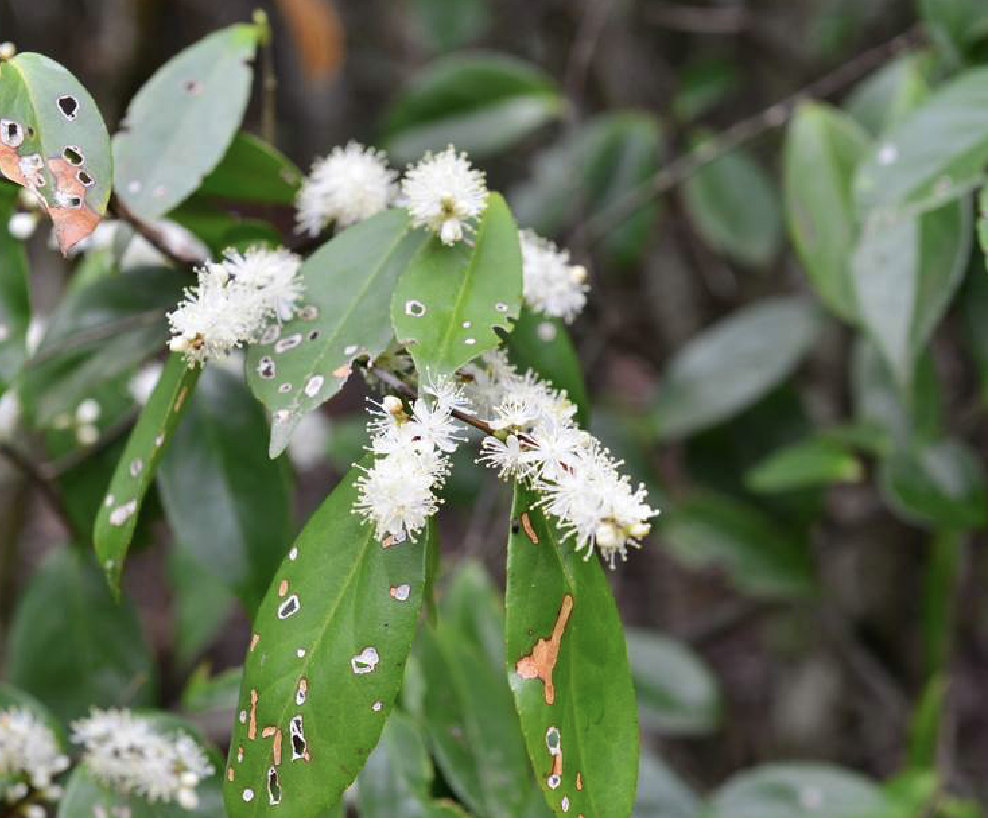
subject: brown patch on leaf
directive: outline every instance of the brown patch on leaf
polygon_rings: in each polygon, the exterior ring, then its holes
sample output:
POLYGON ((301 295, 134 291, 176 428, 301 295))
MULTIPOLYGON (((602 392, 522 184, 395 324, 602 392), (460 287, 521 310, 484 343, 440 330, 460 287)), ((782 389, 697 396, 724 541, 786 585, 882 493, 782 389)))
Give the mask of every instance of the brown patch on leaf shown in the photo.
POLYGON ((85 201, 86 187, 78 178, 79 168, 63 158, 48 159, 48 166, 55 180, 54 204, 49 204, 49 212, 53 221, 56 239, 63 254, 67 253, 73 246, 93 232, 102 218, 85 201))
POLYGON ((289 587, 289 583, 287 579, 284 579, 279 583, 278 594, 279 597, 284 597, 287 593, 289 587))
POLYGON ((183 386, 176 399, 173 407, 173 411, 176 412, 180 411, 185 399, 187 394, 188 388, 187 386, 183 386))
POLYGON ((576 779, 576 788, 578 791, 582 791, 583 787, 581 772, 577 772, 576 779))
POLYGON ((282 759, 282 751, 283 733, 279 728, 274 735, 274 738, 272 748, 273 762, 275 766, 280 766, 282 759))
POLYGON ((229 782, 234 782, 235 772, 233 767, 229 767, 227 771, 227 778, 229 782))
POLYGON ((524 530, 526 534, 532 543, 537 545, 539 543, 539 539, 533 528, 528 512, 523 512, 520 519, 524 530))
POLYGON ((19 166, 19 157, 16 149, 6 145, 0 144, 0 170, 6 178, 22 186, 27 186, 26 180, 19 166))
POLYGON ((572 595, 565 594, 551 635, 548 639, 540 638, 535 645, 531 653, 520 658, 516 664, 516 672, 524 679, 539 679, 544 683, 545 704, 552 705, 555 700, 555 691, 553 681, 553 673, 557 660, 562 637, 574 604, 572 595))
POLYGON ((332 371, 332 375, 339 379, 348 379, 350 372, 350 367, 347 365, 343 365, 332 371))
POLYGON ((258 633, 254 633, 252 636, 249 649, 250 652, 253 652, 257 645, 260 637, 258 633))
POLYGON ((248 739, 253 740, 256 738, 257 730, 257 726, 256 711, 258 699, 258 693, 256 689, 251 689, 250 694, 250 705, 248 729, 248 739))

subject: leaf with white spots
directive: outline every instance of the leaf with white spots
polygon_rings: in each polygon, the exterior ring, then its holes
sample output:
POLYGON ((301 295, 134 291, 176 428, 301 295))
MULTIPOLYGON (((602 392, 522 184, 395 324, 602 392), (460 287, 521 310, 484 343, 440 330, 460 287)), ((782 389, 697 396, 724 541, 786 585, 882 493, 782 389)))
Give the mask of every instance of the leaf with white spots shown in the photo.
POLYGON ((94 527, 94 540, 97 556, 113 588, 118 590, 124 560, 137 523, 140 508, 161 456, 181 416, 190 392, 194 387, 202 370, 188 367, 181 353, 172 353, 130 436, 111 482, 94 527))
POLYGON ((537 495, 523 487, 516 488, 508 555, 506 606, 506 645, 507 667, 527 749, 548 804, 557 816, 594 816, 598 818, 627 818, 633 809, 638 771, 639 737, 636 701, 619 614, 597 556, 586 561, 574 551, 571 541, 560 541, 559 531, 536 506, 537 495))
POLYGON ((92 232, 105 214, 112 185, 112 160, 108 133, 99 111, 89 93, 67 69, 43 55, 26 52, 0 63, 0 174, 33 191, 40 197, 53 221, 59 248, 64 253, 92 232))
POLYGON ((371 527, 352 512, 359 469, 354 467, 318 509, 290 549, 256 615, 225 775, 225 801, 231 818, 277 815, 283 818, 313 818, 339 801, 375 746, 400 689, 423 598, 428 550, 425 538, 397 543, 377 540, 371 527))
POLYGON ((296 317, 279 328, 273 325, 248 352, 247 363, 248 381, 254 393, 273 414, 270 453, 273 458, 284 450, 301 418, 337 393, 349 376, 355 358, 375 358, 383 352, 393 335, 389 308, 397 279, 425 240, 425 232, 411 230, 407 211, 392 208, 340 233, 305 261, 300 271, 305 287, 304 305, 296 317))
POLYGON ((447 247, 432 237, 413 257, 395 289, 392 304, 392 319, 398 341, 407 344, 419 371, 436 374, 452 372, 488 350, 496 348, 500 341, 495 329, 510 330, 509 320, 518 318, 522 291, 522 267, 517 227, 508 207, 500 195, 491 193, 471 246, 464 241, 447 247))
POLYGON ((253 72, 249 63, 254 57, 260 34, 259 26, 250 24, 237 24, 214 33, 178 54, 156 72, 132 100, 120 131, 113 139, 113 154, 115 162, 114 187, 128 209, 145 220, 159 218, 190 196, 223 158, 241 124, 250 94, 253 72))
POLYGON ((239 378, 219 368, 207 368, 189 400, 188 418, 178 427, 158 473, 159 489, 163 507, 174 535, 199 564, 240 597, 248 611, 253 611, 263 596, 293 534, 291 509, 291 483, 286 463, 271 461, 267 456, 268 425, 262 408, 254 401, 239 378))

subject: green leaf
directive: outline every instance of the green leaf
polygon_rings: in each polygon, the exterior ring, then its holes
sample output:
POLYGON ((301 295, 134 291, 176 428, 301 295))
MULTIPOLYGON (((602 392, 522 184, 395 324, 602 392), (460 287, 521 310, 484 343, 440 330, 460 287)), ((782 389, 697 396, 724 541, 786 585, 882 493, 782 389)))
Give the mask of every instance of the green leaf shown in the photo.
POLYGON ((988 11, 980 0, 919 0, 918 6, 927 30, 932 41, 954 65, 961 62, 974 45, 988 37, 988 11))
POLYGON ((504 612, 500 593, 496 589, 482 564, 471 560, 460 565, 442 597, 440 609, 443 624, 457 632, 459 636, 482 651, 499 672, 504 665, 504 612))
MULTIPOLYGON (((385 546, 375 538, 373 529, 353 513, 359 469, 354 467, 315 513, 288 553, 255 617, 253 643, 245 661, 239 720, 235 723, 228 763, 234 777, 224 785, 227 810, 232 818, 289 813, 294 818, 312 818, 337 803, 372 751, 398 694, 422 603, 427 547, 423 539, 385 546)), ((425 537, 436 536, 431 524, 425 537)))
POLYGON ((411 718, 397 710, 389 718, 382 733, 380 742, 369 758, 358 779, 358 805, 361 818, 422 818, 426 815, 434 774, 432 762, 421 730, 411 718))
POLYGON ((577 419, 581 427, 589 428, 591 407, 579 359, 568 332, 563 322, 532 311, 527 305, 523 305, 513 329, 504 341, 510 361, 522 372, 532 369, 555 388, 566 392, 568 397, 577 407, 577 419))
POLYGON ((840 317, 853 321, 856 313, 849 263, 858 233, 852 190, 853 174, 868 145, 867 135, 850 119, 836 110, 819 103, 805 102, 798 107, 789 127, 784 148, 784 185, 789 231, 803 267, 811 283, 825 304, 840 317))
POLYGON ((24 243, 11 236, 8 225, 16 203, 16 189, 8 185, 0 185, 0 277, 0 391, 4 390, 18 373, 26 356, 25 335, 30 318, 31 310, 28 282, 29 269, 24 243))
POLYGON ((929 53, 906 53, 868 76, 853 90, 845 105, 847 112, 873 136, 877 136, 900 123, 908 114, 926 100, 930 93, 930 86, 927 77, 931 62, 929 53))
POLYGON ((908 520, 945 530, 960 531, 982 528, 988 521, 988 493, 983 466, 977 455, 961 441, 945 439, 939 441, 915 446, 897 451, 883 461, 879 475, 881 488, 891 506, 908 520))
POLYGON ((948 687, 948 681, 943 672, 933 675, 926 685, 910 720, 908 743, 908 764, 912 770, 926 770, 935 769, 941 745, 941 728, 948 687))
POLYGON ((722 421, 750 405, 791 373, 816 339, 820 326, 819 314, 812 304, 799 297, 774 297, 745 308, 705 330, 677 352, 669 363, 661 381, 653 406, 653 416, 659 436, 665 439, 684 437, 722 421))
POLYGON ((501 339, 494 329, 510 330, 509 320, 518 318, 522 289, 522 266, 517 227, 505 202, 498 194, 492 193, 476 231, 473 248, 463 242, 447 247, 435 237, 430 238, 412 258, 395 288, 392 303, 392 319, 398 341, 407 344, 419 372, 436 375, 454 371, 485 352, 497 347, 501 339))
POLYGON ((678 71, 676 92, 671 105, 674 117, 681 122, 688 122, 698 118, 711 111, 730 94, 737 91, 740 81, 737 64, 731 59, 720 56, 701 53, 678 71))
POLYGON ((738 588, 755 596, 774 597, 803 596, 812 593, 815 585, 807 544, 793 536, 756 508, 729 497, 710 493, 691 497, 669 509, 659 520, 660 540, 688 565, 699 567, 714 565, 722 568, 738 588))
POLYGON ((416 32, 432 52, 446 52, 465 45, 481 36, 489 27, 491 20, 491 11, 488 0, 413 0, 410 5, 414 11, 416 32))
POLYGON ((336 394, 348 378, 354 361, 359 358, 375 359, 384 351, 393 336, 391 321, 391 300, 397 280, 425 239, 422 231, 411 231, 406 211, 393 208, 341 232, 304 262, 300 271, 305 287, 305 307, 278 331, 271 331, 250 347, 247 357, 248 383, 254 393, 272 413, 274 420, 271 435, 270 456, 283 452, 302 417, 336 394))
POLYGON ((976 184, 988 156, 988 67, 965 71, 931 95, 929 99, 883 137, 859 167, 855 182, 856 201, 861 209, 897 207, 909 203, 924 207, 939 204, 976 184))
POLYGON ((715 792, 704 818, 863 818, 876 813, 886 805, 882 792, 874 783, 860 775, 825 764, 797 763, 763 765, 743 772, 733 777, 715 792))
POLYGON ((174 802, 151 802, 141 795, 122 795, 114 788, 100 782, 85 765, 81 764, 71 773, 58 809, 57 818, 92 818, 103 810, 108 814, 126 814, 135 818, 224 818, 219 774, 215 774, 200 782, 196 788, 199 802, 195 809, 188 810, 174 802))
POLYGON ((632 818, 699 818, 701 811, 699 799, 658 756, 653 755, 646 750, 641 754, 637 793, 632 818))
POLYGON ((202 181, 196 192, 196 196, 214 197, 237 202, 248 202, 266 204, 293 205, 303 177, 299 169, 273 146, 251 134, 241 131, 236 134, 222 159, 202 181))
POLYGON ((756 492, 771 493, 842 482, 857 482, 863 477, 863 469, 859 460, 842 442, 822 434, 775 451, 748 472, 745 479, 749 488, 756 492))
POLYGON ((628 818, 635 798, 638 769, 639 735, 635 695, 618 611, 597 556, 585 561, 568 542, 560 542, 558 527, 548 522, 536 505, 537 496, 526 488, 517 486, 512 513, 513 533, 509 540, 506 606, 506 654, 512 689, 530 757, 547 802, 557 816, 589 814, 601 818, 628 818))
POLYGON ((625 632, 632 675, 637 693, 640 718, 644 727, 658 731, 665 735, 702 734, 712 731, 719 724, 721 705, 717 681, 699 657, 684 644, 663 635, 636 628, 627 628, 625 632))
POLYGON ((502 668, 494 666, 476 645, 463 639, 459 632, 441 621, 438 629, 424 628, 416 652, 425 676, 423 707, 424 722, 436 760, 455 794, 477 814, 487 817, 519 815, 528 793, 531 775, 509 688, 505 681, 502 668))
MULTIPOLYGON (((562 140, 536 156, 530 179, 513 190, 510 198, 519 223, 547 236, 559 236, 565 228, 591 216, 603 217, 645 183, 657 172, 662 150, 662 135, 658 121, 650 115, 634 111, 622 111, 594 117, 562 140)), ((602 247, 606 254, 621 265, 637 262, 650 236, 657 209, 655 202, 649 202, 613 218, 603 239, 602 247)))
POLYGON ((59 548, 47 558, 30 581, 16 608, 5 651, 5 678, 43 702, 64 722, 83 716, 93 707, 148 705, 154 698, 154 667, 134 609, 127 603, 118 603, 113 600, 100 573, 87 556, 72 548, 59 548))
POLYGON ((133 213, 145 219, 156 219, 167 213, 193 193, 225 155, 240 126, 249 97, 253 73, 248 61, 253 59, 261 31, 256 25, 238 24, 216 32, 181 52, 158 70, 131 101, 120 132, 113 139, 113 154, 115 162, 114 185, 117 194, 133 213))
POLYGON ((137 522, 141 505, 152 480, 162 453, 167 446, 201 372, 200 367, 188 368, 182 353, 171 353, 160 377, 131 434, 110 484, 96 521, 93 534, 96 553, 114 590, 118 589, 125 559, 137 522))
POLYGON ((564 102, 551 78, 535 66, 505 54, 482 53, 453 55, 430 63, 399 96, 388 113, 384 124, 385 146, 397 162, 415 161, 427 150, 440 150, 452 144, 476 157, 490 156, 503 150, 562 113, 564 102))
MULTIPOLYGON (((741 263, 753 266, 763 266, 769 263, 778 251, 781 237, 781 217, 777 193, 769 177, 749 153, 742 149, 735 149, 700 167, 686 182, 683 189, 683 202, 695 229, 711 248, 741 263)), ((698 151, 717 150, 716 140, 709 140, 699 144, 698 151)))
MULTIPOLYGON (((979 261, 971 265, 964 287, 958 300, 961 312, 963 335, 966 349, 976 366, 983 400, 988 399, 988 273, 983 262, 979 261)), ((984 247, 988 232, 982 227, 982 241, 984 247)), ((983 223, 986 216, 982 216, 983 223)))
POLYGON ((268 459, 265 444, 269 431, 264 413, 237 377, 216 368, 207 370, 189 400, 186 420, 178 427, 159 471, 159 485, 165 513, 174 535, 205 569, 241 598, 248 611, 253 611, 262 598, 282 558, 292 533, 291 484, 285 464, 268 459))
POLYGON ((191 676, 182 692, 181 705, 183 710, 190 713, 225 713, 235 711, 242 682, 242 667, 233 667, 211 676, 207 663, 199 666, 191 676))
POLYGON ((852 278, 861 322, 886 359, 899 382, 904 385, 910 382, 916 361, 949 305, 956 289, 962 282, 970 250, 971 217, 969 203, 958 201, 916 217, 905 217, 894 219, 874 218, 867 226, 852 259, 852 278))
POLYGON ((49 58, 36 53, 24 52, 0 64, 0 172, 9 179, 34 191, 41 197, 54 223, 56 240, 63 254, 94 230, 106 211, 111 189, 112 163, 108 133, 97 106, 87 91, 69 71, 49 58))

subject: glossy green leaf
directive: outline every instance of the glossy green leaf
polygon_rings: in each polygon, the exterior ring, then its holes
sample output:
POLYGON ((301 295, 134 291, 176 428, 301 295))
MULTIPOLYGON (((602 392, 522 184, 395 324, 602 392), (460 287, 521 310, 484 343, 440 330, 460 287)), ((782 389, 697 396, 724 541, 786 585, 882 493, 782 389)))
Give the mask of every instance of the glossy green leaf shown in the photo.
POLYGON ((155 682, 151 653, 143 638, 136 613, 128 603, 114 601, 103 578, 88 556, 67 546, 52 553, 33 576, 17 606, 5 650, 5 678, 43 702, 64 722, 86 715, 92 706, 143 706, 153 701, 155 682))
POLYGON ((442 150, 450 143, 476 157, 495 155, 562 113, 564 102, 551 78, 535 66, 516 58, 501 54, 476 53, 452 55, 429 64, 398 97, 388 113, 385 122, 385 146, 397 162, 415 161, 428 150, 442 150))
POLYGON ((302 416, 335 395, 350 375, 353 362, 359 358, 375 359, 383 352, 394 335, 391 322, 391 301, 397 279, 426 240, 423 231, 411 231, 407 211, 393 208, 341 232, 304 262, 300 271, 305 287, 305 306, 278 330, 271 331, 249 349, 247 360, 248 381, 252 390, 272 413, 274 421, 271 434, 270 454, 275 457, 285 449, 302 416))
POLYGON ((534 493, 520 486, 515 493, 508 555, 506 644, 507 666, 528 752, 547 802, 555 815, 592 815, 601 818, 628 818, 634 802, 638 772, 639 736, 635 695, 618 611, 598 557, 587 560, 575 552, 570 542, 561 542, 558 528, 544 518, 534 493))
POLYGON ((522 288, 522 266, 517 227, 505 202, 498 194, 491 193, 485 211, 477 227, 472 247, 463 242, 447 247, 435 237, 430 238, 412 258, 395 288, 392 303, 392 319, 398 341, 407 344, 419 372, 437 374, 453 372, 484 352, 496 348, 500 341, 495 329, 510 330, 509 320, 518 318, 522 288))
POLYGON ((852 259, 852 280, 861 322, 880 350, 900 383, 909 384, 916 360, 948 307, 955 291, 962 282, 970 250, 971 217, 968 202, 958 201, 916 217, 907 217, 891 220, 876 217, 867 225, 852 259))
POLYGON ((653 405, 653 418, 659 435, 665 439, 683 437, 724 420, 750 405, 791 373, 816 339, 820 326, 819 312, 808 301, 797 297, 774 297, 745 308, 705 330, 679 350, 668 364, 653 405))
POLYGON ((360 471, 355 467, 316 511, 288 553, 255 616, 253 643, 245 661, 239 719, 235 722, 228 765, 234 777, 225 784, 226 807, 232 818, 286 814, 296 818, 313 818, 337 802, 370 755, 398 694, 422 603, 426 571, 426 537, 435 536, 433 527, 416 542, 381 543, 353 511, 360 471))
POLYGON ((823 764, 798 763, 764 765, 739 773, 716 791, 703 818, 863 818, 879 814, 885 803, 881 790, 872 782, 861 775, 823 764))
POLYGON ((739 589, 756 596, 775 597, 802 596, 813 592, 814 582, 807 544, 784 529, 771 518, 754 507, 726 496, 710 494, 692 496, 667 510, 659 520, 659 539, 688 565, 699 567, 716 566, 724 570, 739 589))
POLYGON ((510 693, 501 668, 494 666, 477 646, 465 640, 458 631, 440 621, 439 628, 423 630, 417 650, 425 681, 423 707, 424 722, 437 763, 457 796, 475 813, 486 818, 519 815, 528 791, 531 774, 510 693))
POLYGON ((118 589, 125 559, 145 495, 152 481, 159 461, 187 404, 187 399, 202 370, 188 367, 181 353, 171 353, 160 377, 131 434, 110 484, 95 524, 93 536, 97 556, 113 589, 118 589))
POLYGON ((625 632, 632 675, 636 689, 640 718, 644 727, 671 735, 708 733, 719 723, 721 704, 717 681, 700 658, 686 645, 663 635, 638 628, 627 628, 625 632))
POLYGON ((931 95, 929 99, 884 136, 859 167, 855 182, 856 201, 862 209, 896 207, 908 203, 924 206, 940 203, 975 184, 988 158, 988 68, 979 68, 964 72, 931 95))
POLYGON ((69 777, 64 794, 59 804, 57 818, 91 818, 105 810, 107 814, 125 814, 135 818, 220 818, 224 816, 219 774, 215 773, 197 785, 198 805, 189 811, 175 802, 151 802, 141 795, 122 795, 115 789, 100 782, 85 765, 78 765, 69 777))
POLYGON ((358 779, 358 805, 361 818, 423 818, 427 813, 427 803, 430 799, 434 772, 427 745, 420 729, 410 717, 397 710, 389 718, 382 733, 380 742, 369 758, 358 779))
POLYGON ((988 519, 988 493, 983 465, 977 454, 960 441, 948 439, 896 451, 883 461, 880 473, 880 484, 887 499, 893 508, 909 520, 944 530, 971 530, 983 527, 988 519))
POLYGON ((8 224, 17 200, 16 189, 8 185, 0 185, 0 392, 11 382, 18 372, 26 356, 25 335, 30 318, 31 310, 28 282, 28 264, 24 244, 10 234, 8 224))
POLYGON ((9 179, 34 191, 42 198, 54 224, 57 242, 63 254, 93 231, 105 213, 111 190, 112 162, 108 133, 96 104, 86 90, 68 70, 44 55, 26 52, 0 63, 0 172, 9 179))
POLYGON ((536 155, 530 179, 513 190, 510 199, 519 223, 547 236, 558 236, 568 227, 591 216, 609 220, 601 246, 608 256, 625 265, 638 260, 650 236, 658 205, 650 201, 614 216, 614 210, 657 172, 663 144, 660 126, 654 117, 636 111, 622 111, 593 118, 555 145, 536 155))
POLYGON ((510 361, 522 372, 532 369, 555 388, 566 392, 568 398, 578 407, 577 420, 582 427, 587 428, 590 422, 590 402, 583 376, 581 365, 568 331, 563 322, 532 311, 527 305, 523 305, 512 332, 507 336, 505 344, 510 361))
POLYGON ((930 70, 930 55, 923 53, 906 53, 868 76, 853 90, 845 105, 847 112, 874 137, 897 125, 913 110, 925 101, 930 93, 930 85, 927 76, 930 70))
POLYGON ((158 70, 130 102, 121 130, 113 139, 114 185, 117 194, 132 212, 145 219, 158 219, 186 199, 221 161, 240 127, 249 97, 252 80, 250 61, 254 56, 261 30, 256 25, 238 24, 212 34, 181 52, 158 70))
POLYGON ((798 107, 788 129, 784 150, 784 185, 789 231, 807 276, 824 303, 838 315, 851 320, 857 314, 850 274, 850 258, 854 248, 858 232, 852 189, 854 170, 869 146, 867 135, 848 117, 820 103, 806 102, 798 107))
POLYGON ((173 534, 202 566, 239 596, 249 612, 257 607, 283 557, 292 533, 291 484, 284 464, 267 458, 268 425, 261 407, 251 399, 248 390, 237 377, 214 367, 206 371, 188 402, 187 418, 177 429, 159 470, 160 496, 173 534))
POLYGON ((265 204, 293 205, 303 177, 294 163, 275 148, 254 135, 241 131, 235 135, 222 159, 202 181, 196 192, 197 196, 214 197, 239 202, 249 202, 265 204))
POLYGON ((701 805, 699 799, 658 756, 653 755, 647 751, 642 751, 638 782, 638 790, 632 815, 633 818, 698 818, 701 814, 701 805))
POLYGON ((821 434, 775 451, 746 473, 746 484, 755 492, 772 493, 835 483, 859 481, 863 475, 863 468, 857 457, 840 441, 821 434))
MULTIPOLYGON (((751 155, 743 149, 736 149, 700 167, 686 182, 683 188, 683 202, 694 227, 711 248, 743 264, 759 266, 768 264, 778 251, 781 238, 781 216, 778 196, 772 181, 751 155)), ((699 150, 716 150, 716 141, 700 145, 699 150)))

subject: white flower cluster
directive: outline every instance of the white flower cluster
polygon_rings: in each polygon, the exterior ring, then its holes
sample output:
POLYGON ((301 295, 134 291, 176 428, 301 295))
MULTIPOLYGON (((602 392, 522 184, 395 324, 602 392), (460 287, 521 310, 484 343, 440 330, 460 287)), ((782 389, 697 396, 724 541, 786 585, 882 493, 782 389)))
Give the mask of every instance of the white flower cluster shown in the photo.
MULTIPOLYGON (((28 709, 21 707, 13 707, 0 711, 0 801, 13 804, 27 797, 33 789, 41 800, 55 801, 62 795, 61 787, 54 783, 54 778, 70 766, 69 757, 62 752, 54 732, 44 721, 28 709)), ((26 818, 39 818, 46 813, 39 803, 25 805, 23 811, 26 818)))
POLYGON ((465 153, 457 153, 455 146, 450 145, 443 151, 434 155, 429 153, 416 165, 410 166, 402 183, 402 191, 413 225, 426 227, 438 235, 444 244, 451 245, 463 239, 486 208, 488 196, 484 173, 472 167, 465 153))
POLYGON ((332 222, 345 227, 368 218, 383 210, 391 204, 397 194, 396 173, 388 167, 386 154, 352 140, 344 147, 335 147, 329 155, 315 161, 297 196, 297 231, 315 237, 332 222))
POLYGON ((373 523, 378 539, 390 537, 397 542, 416 535, 437 510, 440 502, 436 495, 449 471, 450 455, 462 440, 461 427, 453 416, 453 411, 466 411, 469 405, 461 388, 444 376, 434 380, 422 389, 423 396, 416 400, 409 416, 400 398, 386 395, 368 428, 371 438, 370 450, 375 456, 375 462, 357 480, 359 494, 354 511, 373 523))
POLYGON ((523 264, 523 293, 525 301, 535 310, 551 317, 560 318, 569 323, 580 313, 586 304, 588 287, 586 283, 587 273, 583 266, 570 264, 568 251, 559 249, 554 243, 541 237, 529 230, 522 230, 519 235, 523 264))
POLYGON ((596 438, 576 425, 574 418, 576 408, 563 393, 553 390, 530 372, 521 377, 501 351, 489 354, 465 370, 472 382, 466 393, 474 402, 490 409, 490 424, 497 434, 484 438, 481 461, 498 470, 501 477, 524 481, 542 495, 541 506, 554 517, 567 538, 574 538, 576 551, 585 551, 585 558, 592 556, 594 545, 613 568, 616 558, 626 559, 628 546, 638 547, 651 528, 647 521, 657 513, 647 505, 644 485, 634 489, 628 476, 619 473, 620 461, 615 460, 596 438))
POLYGON ((173 336, 169 345, 172 350, 183 352, 190 366, 201 364, 211 358, 223 358, 235 348, 256 340, 269 320, 290 320, 303 291, 303 283, 297 275, 301 259, 284 249, 274 250, 251 248, 244 253, 231 249, 227 250, 222 260, 209 263, 198 269, 198 284, 186 290, 184 300, 168 316, 173 336))
MULTIPOLYGON (((345 227, 370 217, 397 201, 396 172, 388 168, 386 153, 351 141, 345 148, 337 147, 326 157, 316 160, 297 197, 297 230, 316 237, 330 222, 345 227)), ((414 226, 427 228, 437 234, 444 244, 451 245, 464 239, 486 207, 488 194, 484 173, 472 167, 465 153, 460 153, 452 145, 438 154, 427 153, 419 163, 410 166, 401 184, 401 205, 409 211, 414 226)))
POLYGON ((98 779, 124 793, 135 793, 151 801, 176 802, 185 809, 194 809, 198 803, 196 788, 201 780, 213 774, 214 770, 201 746, 190 736, 179 731, 167 734, 160 732, 150 720, 137 716, 126 710, 94 710, 89 717, 73 723, 73 741, 84 746, 83 761, 98 779))

